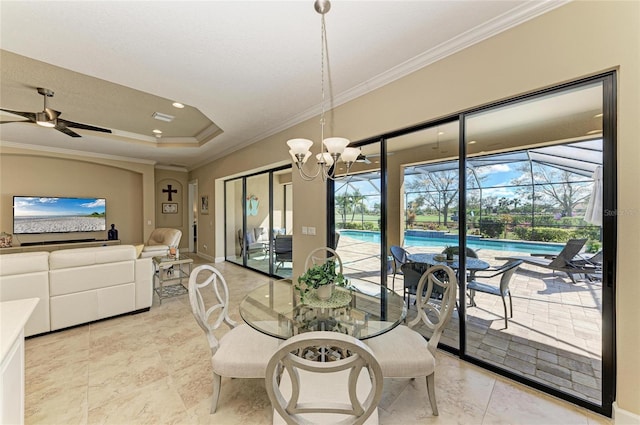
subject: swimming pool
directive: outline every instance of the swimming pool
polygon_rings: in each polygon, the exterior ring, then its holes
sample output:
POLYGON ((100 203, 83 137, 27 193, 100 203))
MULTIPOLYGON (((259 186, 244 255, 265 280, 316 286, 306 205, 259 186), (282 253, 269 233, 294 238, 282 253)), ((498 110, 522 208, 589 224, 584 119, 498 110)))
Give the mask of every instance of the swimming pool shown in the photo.
MULTIPOLYGON (((540 242, 518 241, 487 239, 483 239, 476 236, 469 236, 467 240, 467 246, 475 250, 486 249, 515 252, 532 253, 557 254, 562 250, 565 244, 544 243, 540 242)), ((404 247, 441 247, 453 245, 457 245, 458 236, 453 234, 449 235, 441 232, 430 232, 407 230, 405 234, 404 247)), ((380 243, 380 233, 373 231, 349 230, 341 230, 340 234, 363 242, 380 243)))

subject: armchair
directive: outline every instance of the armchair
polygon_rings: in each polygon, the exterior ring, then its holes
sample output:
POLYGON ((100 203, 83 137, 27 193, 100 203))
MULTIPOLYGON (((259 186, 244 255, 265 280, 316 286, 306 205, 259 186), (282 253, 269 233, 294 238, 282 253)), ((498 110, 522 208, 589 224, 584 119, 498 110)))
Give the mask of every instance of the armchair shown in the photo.
POLYGON ((170 246, 179 246, 182 234, 181 230, 170 228, 155 228, 152 232, 141 253, 140 257, 143 258, 161 256, 165 255, 170 246))

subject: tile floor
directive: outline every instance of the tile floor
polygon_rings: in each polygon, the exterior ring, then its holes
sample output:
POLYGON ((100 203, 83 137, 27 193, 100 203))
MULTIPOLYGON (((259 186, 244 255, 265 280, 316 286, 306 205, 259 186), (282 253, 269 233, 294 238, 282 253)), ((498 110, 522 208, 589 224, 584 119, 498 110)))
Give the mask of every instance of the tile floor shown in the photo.
MULTIPOLYGON (((223 379, 218 413, 210 416, 211 374, 208 346, 204 335, 191 315, 187 294, 166 300, 159 307, 156 297, 150 312, 116 318, 38 337, 27 339, 25 348, 26 370, 25 423, 33 424, 271 424, 271 407, 262 380, 223 379)), ((421 423, 466 424, 612 424, 610 419, 546 395, 463 362, 443 352, 439 352, 436 380, 440 416, 432 417, 426 394, 426 386, 423 380, 386 380, 379 412, 381 424, 414 424, 421 423)), ((237 306, 245 293, 256 286, 266 283, 268 278, 228 263, 220 263, 215 265, 222 271, 230 285, 233 319, 240 321, 237 306)))

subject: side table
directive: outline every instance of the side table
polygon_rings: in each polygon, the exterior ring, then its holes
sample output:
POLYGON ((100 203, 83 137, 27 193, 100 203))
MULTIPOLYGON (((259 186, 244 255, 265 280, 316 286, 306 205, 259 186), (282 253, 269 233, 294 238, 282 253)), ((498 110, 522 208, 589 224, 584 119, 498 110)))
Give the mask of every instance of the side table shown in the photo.
POLYGON ((173 258, 166 256, 160 257, 153 257, 153 261, 155 268, 153 283, 154 285, 154 290, 157 294, 161 305, 163 299, 185 294, 189 291, 183 284, 183 279, 190 277, 193 261, 191 258, 173 258), (165 285, 166 282, 176 281, 177 279, 180 282, 169 285, 165 285), (188 273, 183 269, 183 265, 188 265, 188 273), (158 283, 156 286, 156 279, 158 283))

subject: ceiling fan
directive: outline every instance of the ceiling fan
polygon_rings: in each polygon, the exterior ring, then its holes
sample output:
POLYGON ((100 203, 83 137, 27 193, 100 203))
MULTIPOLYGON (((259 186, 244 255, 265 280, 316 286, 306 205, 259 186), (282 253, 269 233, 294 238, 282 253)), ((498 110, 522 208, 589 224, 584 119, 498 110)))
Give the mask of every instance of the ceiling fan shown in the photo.
POLYGON ((44 97, 44 110, 41 112, 33 112, 17 111, 0 108, 0 110, 26 118, 28 120, 18 121, 0 121, 1 124, 16 122, 31 122, 44 127, 53 128, 72 137, 80 137, 82 136, 69 128, 76 128, 107 133, 111 133, 111 130, 71 121, 60 118, 61 112, 52 109, 47 106, 47 98, 55 96, 52 90, 44 88, 37 88, 38 93, 44 97))

